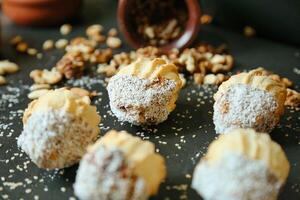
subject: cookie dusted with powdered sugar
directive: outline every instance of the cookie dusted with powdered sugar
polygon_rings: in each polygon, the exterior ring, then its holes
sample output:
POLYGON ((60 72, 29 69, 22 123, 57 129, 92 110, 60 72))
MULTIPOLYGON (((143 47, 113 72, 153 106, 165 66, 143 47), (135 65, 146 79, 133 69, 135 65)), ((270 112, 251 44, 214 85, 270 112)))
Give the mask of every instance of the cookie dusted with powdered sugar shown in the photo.
POLYGON ((62 168, 70 166, 78 162, 86 151, 86 147, 97 139, 99 132, 98 125, 100 121, 100 117, 96 111, 96 107, 90 105, 90 100, 88 96, 80 96, 64 88, 51 91, 30 103, 23 116, 23 130, 18 139, 18 144, 36 165, 41 168, 49 169, 62 168))
POLYGON ((124 131, 120 132, 110 131, 93 145, 89 147, 87 152, 81 161, 77 173, 76 180, 74 186, 75 193, 78 198, 82 200, 107 200, 111 199, 118 200, 146 200, 148 197, 157 193, 160 184, 164 179, 166 175, 166 170, 164 158, 156 152, 153 143, 146 141, 142 141, 140 138, 132 136, 124 131))
POLYGON ((286 89, 282 84, 263 74, 261 69, 253 70, 247 73, 242 73, 233 76, 227 81, 222 83, 214 97, 215 101, 214 106, 214 113, 213 117, 215 128, 217 133, 226 133, 235 128, 252 128, 259 132, 263 132, 270 133, 280 120, 280 118, 284 111, 284 103, 286 96, 286 89))
POLYGON ((173 64, 166 63, 163 59, 157 58, 153 60, 143 58, 136 61, 129 65, 124 67, 114 76, 110 80, 107 88, 109 96, 111 109, 115 116, 121 121, 126 121, 136 125, 149 124, 157 124, 166 120, 170 112, 171 112, 175 109, 179 91, 181 90, 182 84, 180 77, 177 71, 177 67, 173 64))
POLYGON ((268 134, 255 132, 253 129, 236 129, 227 134, 222 135, 209 145, 208 151, 195 168, 192 183, 192 187, 206 200, 276 200, 279 192, 283 186, 288 176, 290 166, 285 154, 281 147, 277 143, 273 142, 268 134))

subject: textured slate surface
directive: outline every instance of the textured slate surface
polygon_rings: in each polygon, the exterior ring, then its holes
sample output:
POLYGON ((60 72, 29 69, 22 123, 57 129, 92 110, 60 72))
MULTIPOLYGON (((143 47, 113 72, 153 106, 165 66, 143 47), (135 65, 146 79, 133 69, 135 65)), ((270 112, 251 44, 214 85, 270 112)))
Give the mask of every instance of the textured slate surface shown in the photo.
MULTIPOLYGON (((9 86, 0 87, 0 197, 11 199, 63 199, 74 197, 72 186, 76 174, 77 166, 62 170, 54 171, 47 171, 39 169, 17 148, 16 140, 22 129, 21 115, 29 102, 27 98, 28 88, 32 83, 28 75, 31 70, 38 68, 51 68, 62 55, 62 51, 56 50, 44 53, 43 58, 39 60, 26 55, 17 54, 13 48, 9 46, 8 41, 11 36, 19 34, 32 46, 41 49, 42 42, 47 39, 56 39, 61 38, 57 27, 45 28, 32 28, 16 27, 4 19, 2 30, 3 38, 2 57, 17 62, 21 67, 21 71, 17 74, 8 76, 9 86)), ((144 128, 120 123, 109 112, 107 93, 103 84, 103 77, 93 73, 95 67, 91 66, 88 75, 80 81, 72 81, 65 84, 70 85, 81 85, 85 88, 99 90, 102 94, 93 100, 103 118, 101 126, 102 134, 109 129, 125 130, 154 142, 159 150, 166 158, 168 169, 168 177, 166 181, 161 187, 159 194, 152 199, 178 199, 186 197, 190 199, 202 199, 189 187, 191 180, 188 176, 192 174, 195 165, 205 152, 208 145, 216 136, 212 120, 212 96, 217 88, 196 86, 190 80, 181 93, 176 109, 169 117, 167 121, 157 126, 144 128), (182 190, 185 186, 188 190, 182 190)), ((214 44, 226 43, 236 62, 234 71, 249 69, 262 65, 266 68, 289 78, 296 84, 296 89, 299 90, 300 78, 294 71, 294 67, 300 69, 300 49, 265 39, 257 38, 248 39, 237 33, 215 27, 211 26, 202 29, 199 35, 199 41, 204 41, 214 44)), ((288 109, 279 126, 271 134, 272 138, 283 146, 291 163, 291 172, 285 188, 280 196, 282 200, 286 199, 293 200, 300 199, 300 120, 299 110, 288 109)), ((84 34, 84 30, 89 24, 100 23, 108 29, 116 26, 115 13, 116 1, 104 1, 89 0, 84 7, 81 20, 76 24, 70 37, 84 34)), ((126 44, 121 51, 130 49, 126 44)))

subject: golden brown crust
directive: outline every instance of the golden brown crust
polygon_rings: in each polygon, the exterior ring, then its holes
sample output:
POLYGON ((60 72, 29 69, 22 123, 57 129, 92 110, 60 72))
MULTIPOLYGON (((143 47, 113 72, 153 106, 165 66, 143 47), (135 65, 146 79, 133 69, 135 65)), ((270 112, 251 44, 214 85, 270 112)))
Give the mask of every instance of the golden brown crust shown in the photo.
POLYGON ((264 133, 258 133, 251 129, 236 129, 227 134, 221 135, 220 137, 209 145, 208 151, 205 157, 206 160, 211 163, 215 162, 221 158, 224 154, 229 153, 234 153, 241 154, 245 156, 250 159, 259 161, 263 162, 274 175, 283 183, 284 183, 287 178, 289 171, 290 166, 286 156, 280 145, 272 141, 269 135, 264 133))
POLYGON ((99 145, 103 145, 109 147, 115 147, 122 151, 125 155, 126 159, 131 167, 133 168, 135 174, 140 177, 143 178, 146 184, 147 192, 149 196, 156 194, 158 191, 160 183, 165 179, 166 175, 166 170, 165 161, 163 157, 159 154, 155 152, 154 144, 148 141, 144 141, 137 137, 131 135, 124 131, 119 132, 112 130, 107 133, 91 147, 89 147, 88 152, 94 151, 99 145))
POLYGON ((274 80, 270 77, 266 75, 264 75, 263 70, 262 68, 258 68, 247 73, 246 72, 238 74, 233 76, 228 80, 222 83, 219 88, 217 92, 214 96, 215 101, 217 99, 224 93, 233 85, 238 84, 244 84, 254 88, 260 89, 268 92, 272 94, 278 104, 277 114, 279 115, 283 114, 284 108, 284 104, 286 97, 286 89, 284 85, 283 85, 279 82, 274 80))
POLYGON ((96 111, 96 107, 90 105, 90 100, 88 96, 84 96, 84 97, 77 95, 69 90, 65 88, 60 89, 52 90, 47 93, 36 100, 31 102, 26 110, 25 110, 23 118, 24 125, 33 112, 38 112, 42 110, 51 109, 63 109, 73 115, 80 117, 93 127, 97 127, 100 121, 100 117, 96 111))
POLYGON ((121 68, 118 74, 123 74, 135 76, 145 79, 166 79, 173 80, 176 82, 178 89, 182 87, 182 82, 179 75, 177 68, 174 64, 168 63, 163 59, 159 58, 156 58, 152 60, 145 58, 139 58, 139 59, 127 66, 121 68))

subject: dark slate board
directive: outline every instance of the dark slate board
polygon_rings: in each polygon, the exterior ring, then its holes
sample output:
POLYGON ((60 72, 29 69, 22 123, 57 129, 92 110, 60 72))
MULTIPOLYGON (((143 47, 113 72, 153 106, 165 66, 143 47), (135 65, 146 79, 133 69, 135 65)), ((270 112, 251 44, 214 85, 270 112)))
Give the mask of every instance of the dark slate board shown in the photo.
MULTIPOLYGON (((77 166, 57 171, 48 171, 39 169, 29 161, 28 157, 17 148, 16 140, 22 129, 22 112, 29 102, 27 98, 28 88, 32 83, 28 75, 31 70, 38 68, 51 68, 62 55, 63 51, 55 50, 43 54, 43 58, 39 60, 29 56, 16 53, 14 49, 9 46, 9 39, 14 35, 20 34, 31 46, 41 49, 42 42, 47 39, 56 39, 61 38, 57 27, 45 28, 27 28, 14 26, 5 19, 2 29, 3 36, 2 57, 17 62, 21 67, 21 71, 17 74, 8 76, 9 85, 0 88, 0 191, 0 197, 4 199, 74 199, 72 186, 74 182, 77 166)), ((103 94, 93 100, 102 116, 101 130, 103 135, 108 129, 125 130, 154 142, 159 150, 166 158, 168 169, 168 177, 165 183, 161 186, 159 194, 151 199, 201 199, 189 186, 191 181, 189 177, 192 173, 195 165, 205 152, 208 145, 216 137, 212 120, 212 108, 213 102, 212 95, 216 91, 216 87, 204 87, 196 86, 190 80, 182 91, 175 110, 164 123, 153 127, 139 127, 124 123, 119 123, 109 110, 107 94, 103 82, 104 77, 94 74, 95 67, 91 67, 89 75, 92 78, 85 78, 81 81, 74 81, 85 88, 99 91, 103 94)), ((199 41, 204 41, 215 45, 226 43, 236 62, 234 71, 249 69, 262 65, 266 68, 289 78, 296 84, 295 88, 299 90, 300 77, 293 70, 300 67, 300 50, 296 48, 265 39, 257 38, 248 39, 239 34, 212 26, 203 27, 199 36, 199 41)), ((280 199, 300 200, 300 120, 299 110, 287 109, 285 115, 280 124, 271 134, 272 138, 282 145, 291 163, 291 171, 286 186, 280 195, 280 199)), ((102 23, 107 30, 112 27, 116 27, 115 15, 116 11, 116 1, 105 1, 89 0, 84 7, 80 21, 75 24, 71 37, 84 34, 85 29, 89 24, 102 23)), ((131 49, 125 44, 121 51, 127 51, 131 49)), ((70 86, 75 82, 65 84, 70 86)))

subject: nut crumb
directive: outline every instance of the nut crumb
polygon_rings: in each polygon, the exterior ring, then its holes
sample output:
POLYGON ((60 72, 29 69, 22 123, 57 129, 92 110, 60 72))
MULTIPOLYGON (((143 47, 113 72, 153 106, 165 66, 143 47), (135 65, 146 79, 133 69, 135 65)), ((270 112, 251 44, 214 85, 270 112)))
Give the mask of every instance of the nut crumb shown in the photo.
POLYGON ((119 48, 122 44, 121 40, 119 38, 115 37, 113 37, 109 36, 107 39, 106 43, 108 47, 113 48, 119 48))
POLYGON ((118 35, 118 32, 116 28, 111 28, 108 32, 108 36, 114 37, 118 35))
POLYGON ((50 89, 50 85, 48 84, 33 84, 30 88, 31 92, 32 91, 43 89, 50 89))
POLYGON ((46 50, 50 50, 54 48, 54 41, 52 40, 46 40, 43 44, 43 49, 46 50))
POLYGON ((299 107, 300 105, 300 93, 294 90, 288 88, 287 91, 287 95, 285 103, 286 106, 297 107, 299 107))
POLYGON ((66 39, 60 39, 55 42, 55 47, 58 49, 64 49, 68 44, 68 40, 66 39))
POLYGON ((0 75, 11 74, 17 72, 19 70, 19 66, 16 64, 7 60, 2 60, 4 61, 0 61, 0 75))
POLYGON ((4 76, 0 75, 0 86, 3 85, 5 85, 7 82, 4 76))
POLYGON ((62 35, 66 35, 70 34, 72 30, 72 26, 69 24, 63 24, 60 28, 60 32, 62 35))
POLYGON ((25 42, 21 42, 17 44, 16 49, 18 52, 25 53, 26 52, 28 48, 28 44, 25 42))
POLYGON ((55 84, 61 81, 62 79, 62 75, 54 68, 53 67, 51 71, 50 71, 46 69, 42 70, 35 70, 31 71, 30 76, 34 81, 35 83, 40 84, 51 84, 49 85, 55 84))

